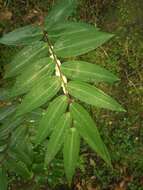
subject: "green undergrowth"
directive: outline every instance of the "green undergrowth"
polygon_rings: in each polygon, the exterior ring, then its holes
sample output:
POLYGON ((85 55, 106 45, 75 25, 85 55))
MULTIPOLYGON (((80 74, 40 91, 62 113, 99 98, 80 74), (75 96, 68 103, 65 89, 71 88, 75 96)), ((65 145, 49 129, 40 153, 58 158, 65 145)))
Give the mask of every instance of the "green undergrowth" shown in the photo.
MULTIPOLYGON (((115 34, 114 39, 107 45, 81 57, 83 60, 101 65, 107 68, 118 76, 121 80, 113 86, 99 84, 99 86, 110 94, 111 90, 113 94, 123 105, 127 111, 126 113, 117 114, 112 112, 96 109, 92 107, 89 108, 96 122, 97 126, 100 126, 99 130, 111 154, 113 166, 113 169, 110 168, 103 162, 90 150, 83 144, 83 154, 79 163, 79 170, 75 179, 75 184, 77 180, 82 181, 90 181, 94 187, 95 186, 102 190, 113 189, 110 187, 116 187, 120 182, 124 181, 126 185, 126 190, 143 190, 143 181, 142 177, 143 169, 143 123, 142 119, 143 103, 143 89, 142 85, 143 81, 143 70, 142 66, 143 48, 142 40, 143 40, 142 32, 143 26, 141 20, 143 14, 140 5, 141 0, 126 2, 128 1, 121 0, 117 2, 110 0, 104 3, 102 1, 95 4, 90 1, 80 0, 80 14, 74 19, 82 18, 83 20, 87 20, 91 23, 96 23, 105 31, 109 31, 115 34)), ((41 184, 45 184, 48 176, 48 184, 52 189, 61 186, 58 184, 64 184, 63 166, 59 157, 53 164, 52 172, 46 171, 45 173, 46 177, 40 174, 37 180, 41 181, 41 184)), ((16 1, 14 0, 16 7, 12 7, 12 2, 9 1, 9 9, 14 12, 14 29, 21 24, 22 18, 22 14, 27 11, 16 1), (23 9, 23 12, 18 11, 23 9)), ((0 71, 2 76, 4 70, 3 66, 9 62, 16 50, 7 48, 0 47, 1 58, 0 59, 1 67, 0 71)), ((32 1, 28 1, 27 8, 43 11, 43 15, 48 9, 47 4, 43 1, 33 3, 32 1)), ((35 150, 39 159, 43 159, 42 155, 44 151, 42 148, 35 150)), ((9 179, 15 183, 17 177, 9 179)), ((4 30, 8 26, 0 24, 4 30)), ((11 24, 10 28, 12 28, 12 22, 7 24, 11 24)))

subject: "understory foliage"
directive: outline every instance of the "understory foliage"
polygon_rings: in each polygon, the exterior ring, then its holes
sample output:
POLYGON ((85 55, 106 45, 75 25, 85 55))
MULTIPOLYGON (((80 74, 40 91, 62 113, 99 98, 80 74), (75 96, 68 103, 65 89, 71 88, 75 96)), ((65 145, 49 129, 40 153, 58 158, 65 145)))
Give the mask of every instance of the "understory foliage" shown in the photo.
POLYGON ((37 170, 41 172, 51 167, 51 164, 60 150, 62 150, 65 173, 68 183, 71 184, 74 173, 79 161, 80 153, 80 144, 82 139, 111 167, 111 162, 110 155, 107 149, 101 138, 95 123, 86 108, 86 104, 101 108, 119 112, 125 111, 117 101, 95 86, 100 82, 106 82, 111 84, 120 80, 115 75, 98 65, 80 60, 79 56, 89 52, 99 47, 113 37, 113 34, 109 34, 101 31, 96 27, 86 23, 73 21, 70 17, 78 4, 75 0, 59 0, 54 6, 45 19, 43 26, 30 25, 19 28, 5 35, 0 39, 0 43, 5 45, 22 47, 21 49, 14 57, 11 63, 7 65, 6 71, 3 79, 13 84, 12 87, 8 85, 7 89, 1 89, 0 99, 8 102, 5 107, 1 108, 0 113, 0 119, 1 123, 0 130, 0 186, 3 190, 7 190, 7 174, 13 172, 25 179, 33 179, 37 170), (45 159, 35 164, 34 150, 40 148, 40 146, 44 147, 45 153, 45 159), (28 127, 34 123, 34 128, 28 127))

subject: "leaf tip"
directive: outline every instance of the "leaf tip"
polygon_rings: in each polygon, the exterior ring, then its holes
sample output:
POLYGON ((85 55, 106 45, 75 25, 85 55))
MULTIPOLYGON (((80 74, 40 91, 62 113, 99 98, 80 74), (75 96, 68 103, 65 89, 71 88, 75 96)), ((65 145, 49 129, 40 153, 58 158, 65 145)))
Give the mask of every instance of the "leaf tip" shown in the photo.
POLYGON ((121 106, 119 109, 120 112, 126 112, 128 111, 121 106))

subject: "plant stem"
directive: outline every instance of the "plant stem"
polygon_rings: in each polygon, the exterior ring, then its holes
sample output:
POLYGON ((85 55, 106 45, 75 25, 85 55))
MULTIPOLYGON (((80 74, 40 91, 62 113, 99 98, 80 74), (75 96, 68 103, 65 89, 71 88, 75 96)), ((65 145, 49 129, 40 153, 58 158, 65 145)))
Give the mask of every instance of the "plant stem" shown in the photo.
POLYGON ((49 51, 56 65, 61 79, 63 87, 63 91, 66 96, 68 96, 69 99, 69 94, 67 88, 66 82, 64 78, 65 77, 62 73, 59 62, 59 60, 58 60, 56 55, 53 49, 53 47, 48 37, 48 33, 45 31, 44 30, 44 35, 48 44, 49 48, 49 51))

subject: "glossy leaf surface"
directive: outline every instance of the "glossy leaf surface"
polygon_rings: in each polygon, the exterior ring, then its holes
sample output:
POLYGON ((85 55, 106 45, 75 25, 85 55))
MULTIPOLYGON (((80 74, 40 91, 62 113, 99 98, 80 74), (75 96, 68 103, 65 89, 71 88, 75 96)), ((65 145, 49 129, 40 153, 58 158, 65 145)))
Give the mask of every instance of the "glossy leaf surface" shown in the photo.
POLYGON ((90 51, 95 49, 103 44, 110 39, 114 35, 106 33, 99 31, 95 28, 95 29, 88 30, 88 32, 86 31, 82 31, 80 32, 78 31, 70 35, 66 36, 66 35, 61 38, 55 43, 54 48, 56 54, 60 57, 66 58, 67 57, 78 56, 86 53, 90 51))
POLYGON ((24 120, 24 118, 20 117, 15 119, 14 116, 11 116, 9 117, 3 121, 2 125, 0 129, 0 139, 3 139, 6 135, 8 137, 10 133, 18 127, 24 120))
POLYGON ((45 103, 49 100, 54 96, 56 95, 56 94, 59 90, 61 86, 61 83, 59 77, 54 77, 46 78, 48 77, 44 77, 36 83, 31 90, 24 98, 21 104, 18 106, 17 111, 17 116, 24 114, 28 112, 30 112, 35 109, 39 107, 45 103))
POLYGON ((10 115, 16 110, 16 106, 15 105, 11 105, 9 106, 8 106, 0 108, 0 121, 4 119, 10 115))
MULTIPOLYGON (((26 137, 27 137, 28 133, 27 127, 23 126, 19 126, 15 131, 13 131, 11 138, 11 143, 9 153, 9 155, 17 160, 21 161, 27 165, 30 166, 32 163, 32 156, 30 156, 26 150, 27 148, 27 143, 30 148, 30 143, 27 142, 29 142, 26 137)), ((32 154, 32 149, 31 152, 32 154)))
POLYGON ((1 38, 0 39, 0 43, 7 45, 20 45, 27 44, 37 41, 41 40, 43 35, 41 28, 38 26, 29 25, 27 26, 21 27, 16 29, 13 31, 6 34, 1 38))
POLYGON ((77 2, 77 0, 58 0, 55 4, 51 11, 49 13, 45 20, 45 27, 49 30, 51 30, 53 26, 54 26, 59 22, 66 20, 72 13, 73 11, 76 6, 77 2))
POLYGON ((51 132, 52 131, 59 120, 62 114, 66 111, 68 104, 68 100, 66 96, 62 95, 63 96, 60 96, 53 100, 50 104, 46 112, 40 122, 36 137, 35 142, 37 144, 41 143, 51 132))
POLYGON ((80 146, 80 138, 78 132, 76 128, 70 128, 66 135, 64 143, 64 148, 63 152, 64 160, 64 165, 66 176, 68 180, 69 184, 71 184, 73 175, 74 175, 77 164, 79 154, 80 146))
POLYGON ((29 179, 32 177, 32 172, 30 171, 29 170, 25 164, 23 162, 14 160, 15 159, 8 159, 6 162, 7 168, 12 171, 18 174, 23 177, 23 178, 28 180, 29 179))
POLYGON ((75 22, 69 21, 67 22, 62 22, 52 27, 49 32, 49 37, 52 41, 53 40, 66 36, 67 37, 74 34, 81 32, 87 31, 93 29, 91 30, 95 29, 93 30, 98 30, 98 28, 96 28, 92 25, 86 23, 80 22, 75 22))
POLYGON ((99 81, 109 82, 111 83, 116 81, 119 80, 115 75, 111 73, 107 70, 106 69, 99 66, 95 64, 87 63, 89 62, 79 61, 69 61, 62 64, 61 69, 64 74, 64 75, 70 79, 75 79, 88 82, 101 82, 99 81))
POLYGON ((16 82, 12 89, 11 88, 11 92, 10 96, 13 97, 24 93, 30 90, 33 86, 36 83, 44 76, 49 76, 54 72, 55 66, 51 59, 49 58, 42 58, 28 66, 21 75, 17 77, 16 82))
POLYGON ((102 91, 95 87, 84 82, 74 81, 70 81, 68 84, 68 89, 70 94, 74 97, 88 104, 93 105, 100 108, 104 108, 115 111, 125 111, 118 102, 108 95, 106 94, 102 91))
POLYGON ((47 166, 54 158, 58 152, 61 148, 63 144, 66 132, 69 127, 70 127, 71 123, 71 117, 69 113, 65 113, 67 114, 62 115, 60 119, 57 123, 53 132, 47 145, 47 149, 45 159, 45 166, 47 166))
POLYGON ((5 74, 5 78, 13 77, 14 76, 20 74, 18 73, 22 73, 24 68, 28 66, 33 62, 37 61, 41 57, 48 55, 47 44, 43 42, 37 42, 32 44, 28 46, 27 46, 20 51, 14 58, 11 63, 7 66, 5 74))
POLYGON ((72 103, 70 107, 70 111, 75 121, 75 126, 77 129, 79 133, 87 143, 93 150, 97 152, 98 155, 102 157, 109 165, 111 165, 111 161, 110 156, 105 145, 102 140, 99 133, 97 128, 94 122, 87 111, 80 105, 77 103, 72 103))

